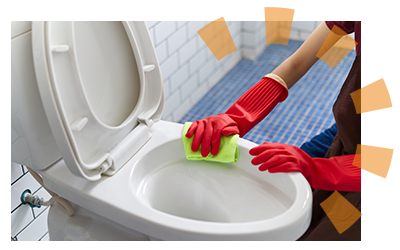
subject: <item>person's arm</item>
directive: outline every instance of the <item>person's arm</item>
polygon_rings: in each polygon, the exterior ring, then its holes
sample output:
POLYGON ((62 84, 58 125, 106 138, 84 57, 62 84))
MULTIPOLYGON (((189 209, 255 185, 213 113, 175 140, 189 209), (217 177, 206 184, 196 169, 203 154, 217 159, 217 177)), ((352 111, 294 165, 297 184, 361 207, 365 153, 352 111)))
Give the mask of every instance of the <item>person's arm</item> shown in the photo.
POLYGON ((283 79, 287 85, 289 89, 316 63, 319 59, 316 55, 330 32, 330 30, 327 26, 325 22, 322 22, 306 40, 301 46, 298 50, 289 57, 272 72, 273 74, 277 75, 283 79))
POLYGON ((227 135, 238 134, 242 137, 272 111, 278 103, 284 101, 288 95, 288 89, 296 83, 312 66, 318 59, 316 56, 319 49, 324 42, 330 31, 323 21, 317 28, 296 52, 286 60, 271 73, 266 75, 243 95, 224 113, 217 116, 211 116, 193 123, 186 134, 187 139, 194 136, 192 144, 192 151, 197 151, 201 147, 202 156, 205 157, 210 153, 215 156, 219 150, 221 134, 227 136, 227 135))

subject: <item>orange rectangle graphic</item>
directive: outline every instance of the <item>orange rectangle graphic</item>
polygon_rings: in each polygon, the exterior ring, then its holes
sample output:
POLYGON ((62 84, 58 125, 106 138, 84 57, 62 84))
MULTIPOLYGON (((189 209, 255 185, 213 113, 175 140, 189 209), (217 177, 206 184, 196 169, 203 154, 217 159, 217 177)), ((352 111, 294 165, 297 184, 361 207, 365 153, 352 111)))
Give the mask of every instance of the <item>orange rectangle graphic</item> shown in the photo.
POLYGON ((333 68, 343 59, 348 55, 352 49, 354 49, 357 43, 353 38, 341 29, 335 25, 334 25, 331 30, 318 52, 316 56, 327 64, 332 68, 333 68))
POLYGON ((271 44, 277 44, 288 45, 294 13, 294 9, 279 8, 273 7, 265 7, 265 25, 266 39, 266 43, 271 44))
POLYGON ((369 172, 384 178, 387 176, 391 163, 393 153, 393 149, 383 148, 364 145, 358 144, 355 157, 352 164, 353 165, 358 167, 369 172))
POLYGON ((322 208, 340 235, 350 227, 362 216, 361 212, 348 201, 337 191, 336 191, 324 201, 320 204, 322 208))
POLYGON ((391 99, 387 88, 385 83, 383 79, 382 79, 370 84, 350 94, 356 109, 357 114, 368 112, 381 109, 392 107, 391 99))
POLYGON ((197 32, 213 54, 219 60, 223 58, 233 52, 237 50, 233 40, 226 23, 223 17, 222 17, 208 24, 202 28, 197 32))

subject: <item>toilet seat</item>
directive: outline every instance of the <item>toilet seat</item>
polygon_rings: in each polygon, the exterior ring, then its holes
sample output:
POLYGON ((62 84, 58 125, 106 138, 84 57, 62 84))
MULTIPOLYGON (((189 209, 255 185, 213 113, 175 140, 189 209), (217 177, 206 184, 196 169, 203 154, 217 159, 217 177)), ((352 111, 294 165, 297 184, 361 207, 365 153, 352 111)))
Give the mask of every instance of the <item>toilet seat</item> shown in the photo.
POLYGON ((72 173, 92 181, 100 179, 101 174, 113 175, 151 138, 150 127, 160 119, 164 105, 164 96, 161 76, 159 67, 152 43, 144 23, 135 22, 32 22, 32 43, 34 58, 35 71, 40 93, 47 117, 61 155, 72 173))

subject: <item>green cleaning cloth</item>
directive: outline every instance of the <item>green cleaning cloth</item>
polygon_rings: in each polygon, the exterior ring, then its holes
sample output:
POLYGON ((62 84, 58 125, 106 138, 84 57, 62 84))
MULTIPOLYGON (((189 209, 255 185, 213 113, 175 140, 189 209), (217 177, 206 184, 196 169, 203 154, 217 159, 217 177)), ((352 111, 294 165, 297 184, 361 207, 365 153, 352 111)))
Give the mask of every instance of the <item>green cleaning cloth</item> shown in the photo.
POLYGON ((191 149, 192 142, 194 137, 188 138, 185 136, 189 128, 192 123, 187 121, 184 125, 182 133, 182 140, 187 160, 204 160, 217 162, 230 163, 236 163, 238 159, 239 155, 238 144, 239 134, 228 136, 221 136, 220 147, 218 154, 214 157, 210 152, 206 158, 202 157, 201 152, 201 144, 198 151, 194 152, 191 149))

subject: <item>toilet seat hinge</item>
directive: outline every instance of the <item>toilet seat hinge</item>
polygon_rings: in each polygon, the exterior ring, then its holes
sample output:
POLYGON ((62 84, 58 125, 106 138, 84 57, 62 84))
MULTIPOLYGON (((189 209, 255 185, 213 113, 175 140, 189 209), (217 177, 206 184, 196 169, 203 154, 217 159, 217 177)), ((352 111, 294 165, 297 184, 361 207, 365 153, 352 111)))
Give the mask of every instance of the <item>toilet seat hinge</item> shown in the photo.
POLYGON ((151 119, 142 117, 138 117, 138 119, 139 123, 144 124, 150 128, 154 123, 155 122, 151 119))
POLYGON ((109 169, 113 166, 113 161, 110 155, 109 155, 105 161, 98 167, 98 170, 102 173, 106 172, 109 169))

